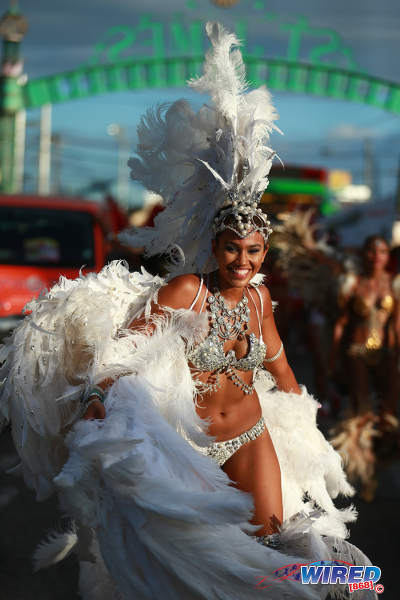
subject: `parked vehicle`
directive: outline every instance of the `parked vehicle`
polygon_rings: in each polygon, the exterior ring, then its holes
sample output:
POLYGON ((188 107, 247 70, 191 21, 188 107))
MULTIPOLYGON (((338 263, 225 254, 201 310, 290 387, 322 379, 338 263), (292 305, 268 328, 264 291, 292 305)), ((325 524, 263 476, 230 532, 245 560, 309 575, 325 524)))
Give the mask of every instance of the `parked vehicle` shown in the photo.
POLYGON ((0 195, 0 335, 11 329, 22 315, 22 310, 26 303, 56 282, 62 274, 71 279, 77 277, 81 268, 85 271, 100 271, 112 249, 112 245, 109 234, 113 231, 113 221, 108 204, 104 205, 79 198, 0 195))

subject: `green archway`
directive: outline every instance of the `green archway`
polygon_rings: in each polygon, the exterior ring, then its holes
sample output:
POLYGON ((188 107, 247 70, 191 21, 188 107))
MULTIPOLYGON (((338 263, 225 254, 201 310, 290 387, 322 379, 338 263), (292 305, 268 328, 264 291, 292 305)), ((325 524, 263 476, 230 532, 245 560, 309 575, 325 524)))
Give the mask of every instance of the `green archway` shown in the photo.
MULTIPOLYGON (((44 105, 85 98, 105 93, 152 88, 183 87, 188 79, 199 74, 204 58, 200 57, 140 58, 110 64, 81 67, 72 71, 30 80, 23 88, 23 103, 25 108, 34 108, 44 105)), ((313 95, 368 104, 396 114, 400 114, 400 84, 357 72, 332 67, 293 62, 282 59, 274 59, 245 56, 248 79, 253 87, 265 84, 272 90, 313 95)))
MULTIPOLYGON (((0 20, 0 35, 3 39, 3 50, 0 68, 0 192, 16 193, 21 190, 23 178, 26 109, 109 93, 141 89, 183 87, 188 79, 199 74, 204 59, 202 49, 203 19, 193 18, 185 25, 180 14, 173 14, 171 22, 163 23, 156 21, 148 14, 139 16, 138 23, 110 28, 95 47, 95 54, 90 58, 97 64, 85 65, 71 71, 26 81, 22 75, 23 63, 20 53, 20 43, 27 30, 27 23, 18 7, 18 0, 10 0, 10 7, 0 20), (146 44, 156 58, 133 58, 117 61, 127 51, 139 54, 141 45, 146 44), (109 62, 100 65, 97 61, 105 57, 109 62), (170 49, 175 56, 165 58, 170 49)), ((400 84, 336 66, 332 61, 346 59, 345 65, 355 65, 351 50, 345 46, 339 34, 331 29, 312 26, 303 15, 293 22, 280 22, 277 27, 288 34, 287 58, 261 58, 268 51, 262 46, 254 46, 254 54, 244 57, 251 86, 267 85, 271 90, 305 94, 366 104, 400 115, 400 84), (306 57, 312 62, 300 62, 300 46, 305 35, 316 43, 306 57), (331 61, 330 66, 320 63, 323 58, 331 61)), ((252 6, 264 23, 275 20, 276 14, 267 10, 263 1, 252 6)), ((246 20, 238 19, 235 26, 239 39, 246 40, 247 30, 246 20)), ((187 8, 194 9, 196 3, 188 0, 187 8)))

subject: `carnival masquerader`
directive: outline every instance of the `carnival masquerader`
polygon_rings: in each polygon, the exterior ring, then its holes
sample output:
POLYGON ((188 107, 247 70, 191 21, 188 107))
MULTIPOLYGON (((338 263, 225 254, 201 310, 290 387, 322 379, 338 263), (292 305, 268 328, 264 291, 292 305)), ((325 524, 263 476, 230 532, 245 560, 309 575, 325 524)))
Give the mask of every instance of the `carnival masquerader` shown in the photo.
MULTIPOLYGON (((295 381, 274 323, 271 299, 257 275, 268 248, 269 222, 259 205, 274 154, 267 144, 276 115, 265 87, 246 93, 244 65, 234 37, 217 24, 206 25, 212 47, 206 57, 203 76, 189 83, 192 88, 210 94, 212 103, 195 113, 183 99, 146 115, 139 127, 138 158, 130 161, 132 177, 163 196, 167 208, 155 218, 155 228, 125 232, 125 243, 145 247, 148 255, 164 253, 171 257, 170 283, 144 272, 131 274, 121 263, 112 263, 101 272, 70 281, 63 278, 49 293, 28 305, 31 311, 4 349, 2 411, 11 421, 25 481, 36 489, 39 500, 56 490, 63 508, 75 519, 76 530, 67 536, 67 548, 58 535, 42 545, 35 554, 37 567, 47 566, 77 542, 81 566, 80 593, 86 599, 276 599, 325 598, 333 590, 345 598, 344 585, 303 585, 293 577, 279 577, 279 569, 290 564, 333 559, 368 565, 368 558, 346 541, 346 523, 356 518, 353 507, 338 511, 331 500, 339 493, 351 495, 338 455, 315 426, 317 402, 295 381)), ((354 594, 361 598, 374 596, 363 590, 354 594)))
POLYGON ((332 372, 340 361, 345 361, 345 370, 351 396, 350 414, 336 427, 332 442, 345 459, 349 476, 355 483, 359 479, 362 485, 361 494, 367 502, 373 499, 377 485, 376 474, 377 461, 398 453, 399 445, 398 397, 399 389, 398 372, 400 317, 399 307, 400 283, 398 275, 394 279, 387 269, 391 250, 385 239, 379 236, 369 236, 362 247, 362 270, 359 275, 351 274, 342 277, 339 288, 339 298, 340 314, 335 325, 331 363, 332 372), (371 383, 373 379, 378 398, 376 403, 371 401, 371 383))

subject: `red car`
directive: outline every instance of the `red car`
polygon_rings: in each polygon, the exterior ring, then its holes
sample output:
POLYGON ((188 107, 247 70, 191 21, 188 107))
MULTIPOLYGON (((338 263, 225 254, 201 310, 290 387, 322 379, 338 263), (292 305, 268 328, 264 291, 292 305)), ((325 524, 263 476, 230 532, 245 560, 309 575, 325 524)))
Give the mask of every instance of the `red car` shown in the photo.
POLYGON ((77 277, 81 268, 87 271, 98 271, 102 268, 111 249, 109 235, 113 228, 112 217, 108 206, 75 198, 0 195, 0 334, 10 330, 22 315, 22 310, 26 303, 41 292, 44 288, 48 288, 63 275, 69 278, 77 277))

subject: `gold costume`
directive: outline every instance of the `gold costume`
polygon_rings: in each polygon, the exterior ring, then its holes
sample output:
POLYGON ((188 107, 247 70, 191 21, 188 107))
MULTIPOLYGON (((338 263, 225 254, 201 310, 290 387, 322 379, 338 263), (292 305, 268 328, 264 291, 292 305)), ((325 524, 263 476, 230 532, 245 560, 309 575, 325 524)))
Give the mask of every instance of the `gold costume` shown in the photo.
POLYGON ((376 365, 382 357, 385 333, 384 328, 386 323, 394 308, 394 299, 391 294, 387 294, 374 303, 372 303, 361 296, 354 296, 350 305, 354 313, 368 322, 368 334, 364 343, 352 343, 349 348, 348 353, 351 356, 364 358, 369 365, 376 365))

